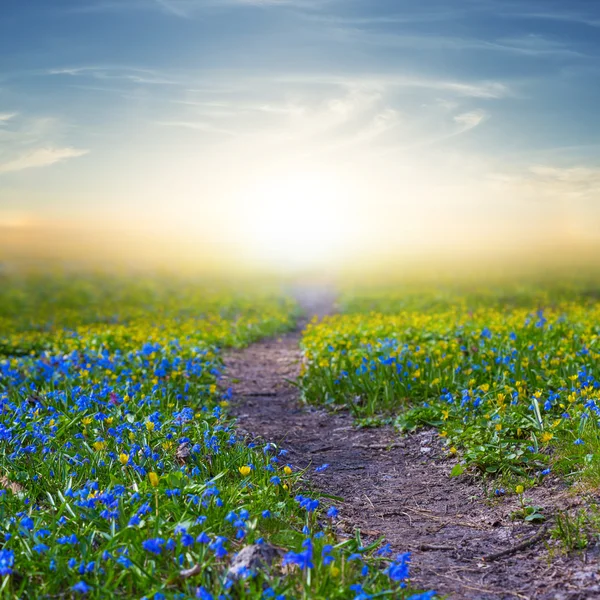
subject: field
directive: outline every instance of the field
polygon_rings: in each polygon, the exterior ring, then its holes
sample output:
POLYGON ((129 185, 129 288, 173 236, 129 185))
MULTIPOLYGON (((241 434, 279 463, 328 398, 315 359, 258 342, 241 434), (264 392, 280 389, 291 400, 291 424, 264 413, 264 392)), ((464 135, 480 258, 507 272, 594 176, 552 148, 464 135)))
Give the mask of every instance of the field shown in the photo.
POLYGON ((437 427, 449 453, 461 457, 452 474, 457 476, 466 470, 478 473, 510 488, 533 485, 552 471, 591 486, 600 484, 598 423, 600 390, 599 371, 600 308, 590 287, 575 284, 571 287, 548 286, 471 290, 419 290, 349 295, 341 299, 342 313, 309 325, 302 342, 308 362, 303 377, 304 395, 309 401, 348 408, 363 425, 391 422, 402 431, 411 431, 424 426, 437 427))
MULTIPOLYGON (((539 561, 574 560, 581 551, 595 551, 600 529, 595 491, 600 483, 599 399, 600 311, 594 281, 436 285, 412 284, 341 291, 335 299, 321 293, 287 292, 275 284, 226 283, 178 277, 16 274, 4 277, 0 293, 0 591, 4 597, 231 598, 459 598, 547 597, 465 584, 463 591, 436 577, 431 564, 483 572, 481 553, 485 551, 494 559, 500 544, 489 527, 472 540, 467 530, 434 530, 411 519, 409 530, 397 520, 409 510, 438 520, 466 518, 458 510, 440 513, 439 497, 465 504, 510 531, 507 568, 527 584, 542 580, 539 561), (468 540, 470 554, 441 557, 458 536, 468 540), (521 560, 515 557, 524 541, 531 554, 521 560), (416 493, 422 500, 416 509, 406 503, 416 493), (409 565, 415 562, 418 576, 411 585, 409 565), (388 502, 404 510, 381 512, 388 502), (363 491, 370 507, 355 495, 363 491)), ((506 571, 492 572, 501 586, 507 583, 506 571)))
POLYGON ((314 496, 303 472, 287 462, 285 448, 241 436, 228 414, 232 393, 221 384, 223 347, 241 348, 259 339, 292 329, 300 311, 296 301, 276 288, 226 285, 164 277, 155 278, 96 275, 4 275, 0 292, 0 593, 7 598, 107 597, 136 598, 369 598, 370 594, 397 598, 430 599, 434 592, 419 594, 407 586, 409 554, 392 553, 379 539, 364 545, 359 534, 342 539, 334 532, 337 510, 326 498, 314 496))

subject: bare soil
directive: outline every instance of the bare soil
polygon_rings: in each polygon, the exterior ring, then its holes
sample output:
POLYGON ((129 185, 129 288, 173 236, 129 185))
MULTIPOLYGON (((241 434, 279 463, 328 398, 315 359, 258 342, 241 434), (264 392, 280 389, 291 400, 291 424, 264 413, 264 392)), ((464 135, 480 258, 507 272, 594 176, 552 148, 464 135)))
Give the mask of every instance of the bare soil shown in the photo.
MULTIPOLYGON (((357 429, 348 414, 328 412, 303 404, 297 387, 291 383, 298 378, 301 361, 299 330, 274 339, 267 340, 225 355, 226 371, 225 382, 234 389, 234 413, 242 430, 288 450, 291 464, 306 471, 309 484, 318 490, 341 497, 338 531, 340 536, 351 535, 356 527, 368 541, 384 536, 396 552, 412 551, 412 581, 425 589, 434 589, 452 599, 495 600, 504 599, 583 600, 600 598, 600 551, 596 548, 570 557, 550 552, 546 539, 493 561, 485 561, 482 557, 511 548, 539 532, 540 526, 513 521, 509 515, 518 507, 515 496, 490 499, 479 478, 449 478, 453 463, 444 452, 435 431, 425 431, 402 437, 390 428, 357 429), (326 463, 330 466, 321 473, 315 473, 315 467, 326 463)), ((560 482, 550 477, 528 495, 548 515, 581 503, 560 482)), ((311 306, 311 314, 323 314, 329 306, 324 300, 311 306)))

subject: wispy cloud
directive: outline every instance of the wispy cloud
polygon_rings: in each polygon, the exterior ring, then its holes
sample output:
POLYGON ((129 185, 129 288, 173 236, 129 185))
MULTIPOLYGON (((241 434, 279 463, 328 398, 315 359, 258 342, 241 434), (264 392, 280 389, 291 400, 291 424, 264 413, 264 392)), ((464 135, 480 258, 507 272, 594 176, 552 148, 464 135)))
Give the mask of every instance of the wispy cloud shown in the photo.
POLYGON ((335 1, 333 0, 99 0, 97 1, 67 8, 68 12, 75 13, 125 12, 138 11, 160 11, 171 16, 186 19, 191 18, 203 10, 209 10, 233 8, 237 6, 256 7, 274 7, 315 10, 335 1))
POLYGON ((460 126, 460 130, 456 133, 463 133, 478 126, 487 118, 487 114, 482 110, 476 110, 464 113, 455 116, 453 120, 460 126))
POLYGON ((163 126, 182 128, 194 130, 207 133, 212 133, 221 134, 229 136, 233 136, 237 135, 235 132, 215 126, 209 122, 197 121, 160 121, 155 124, 163 126))
POLYGON ((540 35, 527 35, 519 37, 492 39, 479 39, 475 37, 460 37, 441 34, 432 34, 416 35, 403 32, 393 32, 369 28, 337 26, 331 28, 331 35, 343 43, 364 44, 380 47, 406 49, 452 51, 479 51, 508 53, 540 58, 546 56, 569 58, 581 57, 585 55, 559 41, 547 39, 540 35))
POLYGON ((172 78, 165 77, 155 70, 143 69, 133 67, 121 66, 82 66, 78 67, 66 67, 49 69, 46 73, 49 75, 55 75, 59 76, 63 75, 75 77, 87 77, 104 80, 121 80, 139 84, 162 85, 175 85, 183 83, 172 78))
POLYGON ((501 16, 518 17, 520 18, 545 20, 575 23, 585 25, 592 27, 600 27, 600 18, 597 16, 593 16, 582 13, 558 11, 550 11, 546 12, 542 11, 536 12, 532 11, 514 12, 507 12, 504 10, 501 16))
POLYGON ((38 168, 48 166, 68 159, 82 156, 88 153, 89 150, 67 147, 62 148, 39 148, 31 151, 19 157, 0 164, 0 173, 7 173, 19 171, 32 168, 38 168))
POLYGON ((330 74, 284 75, 271 77, 271 81, 276 81, 282 83, 293 83, 316 86, 342 86, 349 89, 360 88, 369 88, 382 90, 389 88, 419 88, 424 90, 445 91, 457 96, 487 99, 499 99, 514 96, 514 91, 507 83, 493 80, 455 80, 443 78, 433 78, 408 75, 378 74, 343 77, 328 73, 330 74))
POLYGON ((8 121, 12 119, 17 116, 18 113, 14 112, 12 113, 0 113, 0 123, 8 121))

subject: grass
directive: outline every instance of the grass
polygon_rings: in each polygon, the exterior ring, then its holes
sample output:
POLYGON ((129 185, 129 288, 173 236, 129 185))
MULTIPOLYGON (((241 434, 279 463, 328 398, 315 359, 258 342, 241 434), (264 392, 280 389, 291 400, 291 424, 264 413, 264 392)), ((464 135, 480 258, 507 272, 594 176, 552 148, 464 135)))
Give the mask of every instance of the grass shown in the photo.
POLYGON ((347 407, 361 423, 393 422, 402 431, 412 431, 420 427, 436 427, 449 453, 460 457, 462 470, 474 471, 503 484, 536 483, 553 471, 593 485, 598 482, 600 375, 600 309, 595 282, 583 281, 579 283, 542 283, 528 286, 431 289, 426 287, 347 294, 342 302, 342 312, 309 325, 302 342, 306 359, 303 377, 303 395, 310 402, 347 407))
POLYGON ((298 311, 294 302, 278 293, 236 292, 228 288, 210 290, 195 282, 160 279, 123 279, 94 276, 44 277, 5 277, 0 288, 0 487, 0 593, 3 597, 44 598, 83 596, 93 598, 238 598, 433 598, 434 592, 420 594, 407 586, 409 555, 391 556, 389 548, 376 543, 366 547, 358 535, 350 540, 339 540, 332 529, 337 513, 307 491, 300 474, 287 465, 285 451, 269 443, 258 447, 241 437, 227 414, 230 393, 219 390, 220 347, 244 345, 292 326, 298 311), (276 560, 244 568, 237 579, 229 571, 233 556, 248 545, 275 552, 276 560))

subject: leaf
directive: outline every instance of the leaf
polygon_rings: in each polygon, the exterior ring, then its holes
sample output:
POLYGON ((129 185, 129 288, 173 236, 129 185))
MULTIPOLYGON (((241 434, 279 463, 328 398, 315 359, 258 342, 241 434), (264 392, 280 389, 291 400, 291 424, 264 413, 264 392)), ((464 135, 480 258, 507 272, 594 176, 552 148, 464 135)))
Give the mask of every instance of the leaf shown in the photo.
POLYGON ((524 520, 529 522, 534 521, 544 521, 545 517, 541 514, 536 512, 536 513, 531 514, 526 516, 524 520))
POLYGON ((462 464, 458 462, 452 469, 450 473, 450 477, 457 477, 463 474, 465 470, 462 464))
POLYGON ((319 493, 319 497, 328 499, 340 502, 344 502, 344 498, 343 497, 325 493, 319 493))

